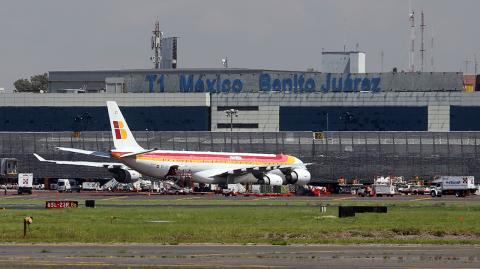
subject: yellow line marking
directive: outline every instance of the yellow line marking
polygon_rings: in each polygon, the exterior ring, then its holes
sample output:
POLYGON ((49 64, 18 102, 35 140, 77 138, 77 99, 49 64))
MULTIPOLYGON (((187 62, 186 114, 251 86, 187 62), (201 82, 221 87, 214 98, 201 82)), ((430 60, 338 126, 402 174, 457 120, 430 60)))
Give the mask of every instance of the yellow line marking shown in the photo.
POLYGON ((181 198, 175 200, 177 201, 184 200, 188 200, 199 199, 202 197, 190 197, 186 198, 181 198))
POLYGON ((115 196, 117 197, 113 197, 102 199, 100 200, 109 200, 120 199, 127 198, 127 196, 115 196))
MULTIPOLYGON (((128 267, 153 268, 167 268, 176 267, 183 268, 187 267, 192 268, 218 267, 220 264, 212 263, 197 263, 193 264, 189 263, 167 264, 143 264, 131 263, 123 264, 107 262, 93 262, 75 261, 69 260, 68 263, 69 266, 103 266, 122 267, 126 265, 128 267)), ((61 261, 42 261, 28 262, 17 260, 0 259, 0 261, 5 262, 10 262, 15 261, 16 265, 35 265, 52 266, 56 266, 67 265, 61 261)), ((221 267, 230 268, 282 268, 287 267, 282 265, 267 265, 251 264, 241 265, 231 264, 233 265, 225 264, 221 264, 221 267)))
POLYGON ((275 199, 277 197, 260 197, 250 200, 251 201, 267 200, 271 199, 275 199))
POLYGON ((346 197, 340 198, 332 199, 332 201, 337 201, 344 200, 355 199, 358 197, 354 196, 350 196, 352 197, 346 197))
POLYGON ((424 198, 419 198, 411 200, 413 201, 417 201, 426 200, 430 200, 433 198, 431 197, 426 197, 424 198))

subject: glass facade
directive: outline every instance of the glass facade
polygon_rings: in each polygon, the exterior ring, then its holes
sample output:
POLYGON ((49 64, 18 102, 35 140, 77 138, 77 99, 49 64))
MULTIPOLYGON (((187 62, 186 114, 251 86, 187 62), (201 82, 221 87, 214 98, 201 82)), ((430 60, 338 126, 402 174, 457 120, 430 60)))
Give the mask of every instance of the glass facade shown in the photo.
POLYGON ((450 106, 450 131, 480 131, 480 117, 479 119, 480 111, 480 107, 476 106, 450 106))
POLYGON ((428 117, 428 110, 426 106, 414 107, 386 106, 347 107, 333 106, 331 107, 280 107, 280 131, 380 131, 427 131, 428 117))
MULTIPOLYGON (((0 107, 0 131, 11 131, 15 132, 20 131, 28 132, 59 131, 106 131, 110 130, 110 125, 108 121, 107 107, 0 107)), ((122 112, 126 119, 131 130, 136 131, 143 131, 147 130, 158 131, 210 131, 210 112, 209 107, 122 107, 122 112)))

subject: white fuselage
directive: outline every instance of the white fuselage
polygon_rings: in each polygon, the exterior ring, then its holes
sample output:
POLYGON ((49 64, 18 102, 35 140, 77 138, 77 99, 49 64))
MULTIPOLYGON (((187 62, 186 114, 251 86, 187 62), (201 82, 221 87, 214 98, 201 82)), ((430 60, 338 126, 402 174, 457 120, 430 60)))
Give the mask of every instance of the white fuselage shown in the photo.
MULTIPOLYGON (((250 173, 240 176, 209 177, 202 174, 206 171, 231 171, 245 169, 255 167, 280 167, 286 165, 295 165, 304 168, 303 163, 297 158, 288 155, 238 153, 206 152, 157 150, 148 153, 119 159, 124 164, 142 174, 157 178, 163 178, 170 172, 172 167, 177 167, 181 174, 190 174, 196 182, 209 184, 229 182, 234 183, 254 183, 259 180, 250 173)), ((282 172, 277 169, 270 169, 269 173, 281 174, 282 172)), ((114 157, 127 153, 112 151, 112 156, 114 157)))

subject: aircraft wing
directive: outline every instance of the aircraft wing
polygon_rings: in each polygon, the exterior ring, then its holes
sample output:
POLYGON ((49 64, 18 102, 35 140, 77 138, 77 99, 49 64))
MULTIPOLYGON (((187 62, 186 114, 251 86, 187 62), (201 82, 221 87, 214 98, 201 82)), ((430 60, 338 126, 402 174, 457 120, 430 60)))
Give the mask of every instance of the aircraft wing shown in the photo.
POLYGON ((58 164, 66 165, 87 166, 91 167, 108 168, 106 169, 112 168, 116 168, 129 169, 128 167, 121 163, 100 162, 77 161, 63 161, 51 160, 47 160, 35 153, 33 153, 34 155, 39 161, 44 162, 48 162, 58 164))
POLYGON ((198 172, 195 175, 206 178, 210 178, 226 176, 231 175, 237 176, 241 176, 250 173, 254 174, 257 173, 265 173, 276 169, 285 170, 292 170, 297 168, 301 168, 305 169, 305 166, 310 165, 310 163, 302 164, 285 165, 267 166, 247 166, 239 168, 234 169, 228 168, 215 168, 198 172))
POLYGON ((111 156, 109 152, 93 151, 84 150, 80 149, 70 148, 60 147, 56 147, 58 150, 71 152, 78 153, 82 154, 95 156, 99 157, 110 158, 111 156))

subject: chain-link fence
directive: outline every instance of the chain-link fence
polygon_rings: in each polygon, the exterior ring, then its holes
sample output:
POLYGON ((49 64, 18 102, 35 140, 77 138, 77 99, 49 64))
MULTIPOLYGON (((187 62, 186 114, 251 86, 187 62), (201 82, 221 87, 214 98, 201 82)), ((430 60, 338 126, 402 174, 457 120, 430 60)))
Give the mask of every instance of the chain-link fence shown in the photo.
MULTIPOLYGON (((310 167, 314 180, 333 179, 340 177, 370 179, 378 175, 395 175, 409 178, 415 176, 454 175, 473 175, 480 178, 480 163, 477 158, 480 151, 480 132, 325 132, 316 136, 310 132, 235 133, 223 132, 160 132, 146 131, 133 133, 139 144, 146 148, 155 148, 177 150, 208 151, 227 152, 282 153, 296 156, 306 162, 315 163, 310 167)), ((95 178, 111 176, 103 169, 49 164, 37 161, 32 153, 37 153, 46 159, 84 161, 116 161, 107 159, 60 151, 55 147, 67 147, 101 151, 107 151, 112 147, 111 132, 83 132, 79 136, 69 132, 52 132, 50 133, 0 133, 0 157, 11 157, 19 159, 19 172, 33 172, 36 177, 71 177, 95 178)))

